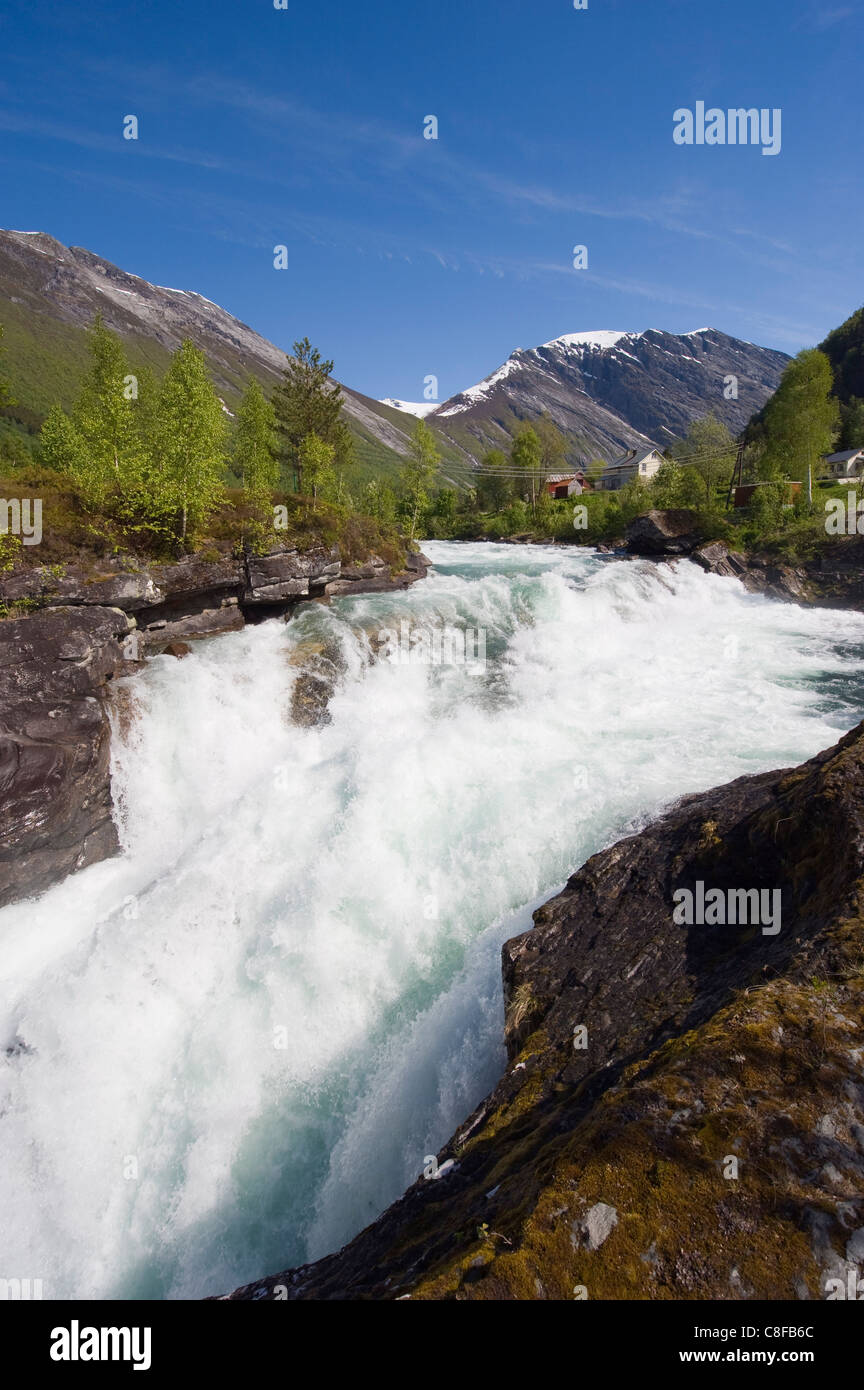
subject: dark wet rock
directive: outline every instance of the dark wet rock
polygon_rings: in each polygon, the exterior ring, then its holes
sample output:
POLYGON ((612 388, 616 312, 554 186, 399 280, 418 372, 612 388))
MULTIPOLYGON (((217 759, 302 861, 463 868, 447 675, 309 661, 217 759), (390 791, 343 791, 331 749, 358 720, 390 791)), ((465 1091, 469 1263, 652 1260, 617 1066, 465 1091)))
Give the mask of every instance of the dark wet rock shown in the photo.
POLYGON ((52 608, 25 618, 0 623, 0 905, 41 892, 70 873, 116 852, 117 838, 112 818, 109 773, 109 729, 104 702, 105 682, 125 669, 122 642, 129 632, 129 618, 117 608, 52 608))
MULTIPOLYGON (((834 606, 829 600, 829 586, 819 583, 820 567, 804 564, 792 565, 764 555, 734 553, 720 540, 696 548, 688 557, 706 572, 737 578, 748 591, 786 602, 812 603, 821 606, 834 606)), ((843 584, 846 600, 841 606, 858 606, 851 588, 843 584)), ((861 583, 861 597, 864 601, 864 582, 861 583)))
POLYGON ((169 644, 216 636, 229 632, 241 630, 244 626, 243 614, 237 607, 228 606, 215 609, 205 609, 171 621, 160 620, 142 630, 141 637, 145 654, 155 654, 165 650, 169 644))
POLYGON ((317 1262, 259 1280, 229 1296, 240 1299, 535 1299, 572 1299, 574 1287, 584 1285, 590 1298, 824 1298, 826 1277, 850 1252, 864 1260, 853 1234, 864 1227, 864 1160, 858 1140, 864 1120, 864 969, 864 724, 801 768, 752 776, 683 800, 647 829, 592 857, 535 916, 535 928, 506 943, 503 952, 508 1072, 438 1154, 439 1165, 457 1158, 445 1185, 422 1178, 344 1249, 317 1262), (682 926, 673 921, 673 891, 701 883, 722 889, 780 889, 783 903, 779 934, 764 934, 760 925, 682 926))
POLYGON ((187 642, 177 641, 171 641, 164 649, 163 654, 171 656, 178 659, 182 659, 191 654, 192 648, 187 642))
POLYGON ((696 548, 690 555, 691 560, 706 572, 714 573, 738 578, 746 569, 746 563, 741 559, 730 552, 728 547, 723 541, 714 541, 696 548))
POLYGON ((631 520, 626 531, 626 548, 629 553, 644 556, 667 556, 687 554, 698 546, 701 537, 698 517, 695 512, 685 509, 653 510, 631 520))
POLYGON ((309 727, 330 722, 329 701, 346 668, 346 662, 339 643, 335 639, 319 644, 305 644, 295 652, 291 663, 300 666, 300 670, 294 682, 291 700, 291 720, 301 726, 309 727))
POLYGON ((431 561, 421 552, 414 552, 409 554, 406 560, 406 570, 424 577, 431 566, 431 561))

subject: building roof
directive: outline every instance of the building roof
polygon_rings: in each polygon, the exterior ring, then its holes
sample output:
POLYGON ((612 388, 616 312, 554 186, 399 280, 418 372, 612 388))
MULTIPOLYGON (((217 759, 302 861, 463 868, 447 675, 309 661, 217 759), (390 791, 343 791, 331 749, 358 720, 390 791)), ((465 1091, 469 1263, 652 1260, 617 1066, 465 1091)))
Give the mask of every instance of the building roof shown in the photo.
POLYGON ((636 466, 647 458, 655 454, 662 458, 658 449, 651 447, 641 450, 631 449, 624 455, 612 463, 606 465, 604 471, 636 466))
POLYGON ((845 462, 864 454, 864 448, 859 448, 840 452, 831 455, 823 456, 823 461, 828 463, 837 462, 845 462))

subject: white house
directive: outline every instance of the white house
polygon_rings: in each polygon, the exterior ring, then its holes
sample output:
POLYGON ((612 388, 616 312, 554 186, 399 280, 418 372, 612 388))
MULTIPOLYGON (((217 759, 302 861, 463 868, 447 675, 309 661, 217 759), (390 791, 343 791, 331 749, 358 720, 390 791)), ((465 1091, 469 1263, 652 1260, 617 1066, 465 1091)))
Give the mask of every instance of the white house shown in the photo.
POLYGON ((647 482, 655 476, 664 460, 663 456, 654 448, 646 450, 631 449, 622 457, 606 465, 597 485, 602 490, 617 490, 636 479, 647 482))
POLYGON ((857 481, 864 470, 864 449, 853 449, 822 457, 822 463, 827 474, 842 482, 847 482, 857 481))

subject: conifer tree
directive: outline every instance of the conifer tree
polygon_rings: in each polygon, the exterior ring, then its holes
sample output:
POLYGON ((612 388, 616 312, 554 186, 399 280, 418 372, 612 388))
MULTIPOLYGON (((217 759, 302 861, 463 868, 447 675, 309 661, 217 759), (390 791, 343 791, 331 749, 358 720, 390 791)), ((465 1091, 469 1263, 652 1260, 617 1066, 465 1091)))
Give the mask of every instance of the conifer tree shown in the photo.
POLYGON ((298 491, 303 489, 301 446, 307 437, 314 434, 323 442, 333 447, 335 464, 341 468, 352 462, 353 442, 342 417, 343 398, 340 386, 329 381, 334 365, 332 360, 323 361, 318 350, 313 349, 308 337, 294 343, 293 356, 288 356, 281 381, 274 394, 273 400, 280 440, 280 460, 288 477, 295 476, 298 491))

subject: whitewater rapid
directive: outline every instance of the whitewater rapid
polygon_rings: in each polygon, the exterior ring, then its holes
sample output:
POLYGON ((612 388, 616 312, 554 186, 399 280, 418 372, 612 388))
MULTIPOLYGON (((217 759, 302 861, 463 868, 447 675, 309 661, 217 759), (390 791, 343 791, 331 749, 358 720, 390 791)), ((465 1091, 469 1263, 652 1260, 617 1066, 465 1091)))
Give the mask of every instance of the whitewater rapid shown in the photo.
POLYGON ((829 745, 864 715, 864 615, 777 605, 684 561, 675 568, 608 559, 580 549, 427 543, 436 572, 405 593, 346 598, 198 645, 184 661, 161 656, 124 685, 114 718, 112 775, 123 854, 74 876, 39 899, 0 911, 0 1092, 0 1277, 43 1279, 44 1297, 187 1298, 220 1292, 340 1247, 400 1194, 504 1070, 499 948, 590 854, 644 823, 676 797, 754 771, 796 763, 829 745), (374 661, 370 636, 399 624, 483 628, 486 668, 374 661), (323 643, 337 643, 343 669, 325 725, 298 728, 288 717, 299 661, 323 643))

